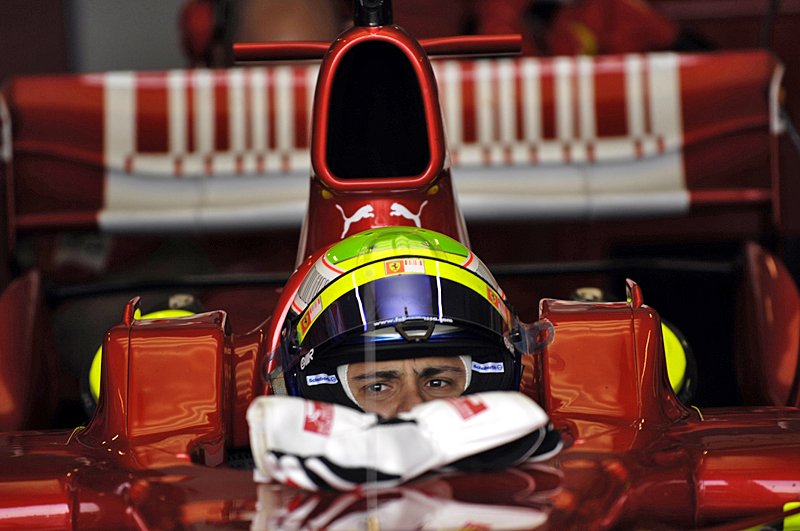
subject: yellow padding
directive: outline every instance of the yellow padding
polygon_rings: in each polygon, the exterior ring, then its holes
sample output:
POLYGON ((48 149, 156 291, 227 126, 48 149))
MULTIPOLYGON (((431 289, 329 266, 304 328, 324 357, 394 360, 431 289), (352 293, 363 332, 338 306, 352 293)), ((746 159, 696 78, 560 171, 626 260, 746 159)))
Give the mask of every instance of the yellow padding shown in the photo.
MULTIPOLYGON (((800 531, 800 513, 799 513, 783 518, 783 531, 800 531)), ((784 504, 783 509, 785 513, 789 511, 800 507, 800 501, 793 502, 789 502, 784 504)))
POLYGON ((663 335, 668 375, 671 386, 674 392, 678 393, 685 379, 687 362, 685 349, 677 335, 666 325, 662 323, 662 335, 663 335))

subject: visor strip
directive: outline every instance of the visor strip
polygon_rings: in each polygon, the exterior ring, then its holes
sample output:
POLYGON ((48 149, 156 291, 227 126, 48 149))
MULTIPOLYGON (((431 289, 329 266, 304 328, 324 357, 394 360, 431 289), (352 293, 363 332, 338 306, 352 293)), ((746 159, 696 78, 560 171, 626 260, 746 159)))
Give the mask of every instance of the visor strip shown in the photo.
POLYGON ((507 325, 511 324, 510 312, 502 298, 493 287, 471 271, 444 261, 416 258, 402 258, 371 263, 354 270, 330 283, 323 290, 308 306, 300 318, 296 327, 298 343, 302 343, 306 333, 325 309, 345 294, 365 284, 384 278, 406 274, 423 274, 437 279, 444 278, 469 288, 487 300, 500 315, 507 325))
MULTIPOLYGON (((327 254, 316 263, 302 283, 292 304, 292 309, 298 314, 302 313, 307 307, 312 295, 317 294, 328 284, 346 272, 361 267, 366 263, 398 258, 398 249, 384 249, 353 257, 341 259, 327 254)), ((465 255, 447 251, 435 250, 420 248, 408 249, 408 257, 422 257, 455 264, 470 270, 482 277, 486 275, 490 285, 505 299, 505 295, 482 262, 470 251, 465 255)))

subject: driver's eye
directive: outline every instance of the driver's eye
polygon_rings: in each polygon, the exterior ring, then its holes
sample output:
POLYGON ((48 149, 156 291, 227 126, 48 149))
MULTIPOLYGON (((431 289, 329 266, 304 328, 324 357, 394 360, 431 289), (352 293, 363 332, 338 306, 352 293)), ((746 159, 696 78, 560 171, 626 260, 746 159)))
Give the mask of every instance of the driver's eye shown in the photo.
MULTIPOLYGON (((445 393, 451 393, 457 387, 455 382, 453 380, 446 378, 433 378, 426 381, 424 385, 429 391, 429 392, 438 394, 445 393)), ((459 392, 463 389, 458 389, 459 392)))
POLYGON ((383 383, 375 383, 367 385, 363 388, 366 392, 375 394, 383 392, 388 390, 388 386, 383 383))

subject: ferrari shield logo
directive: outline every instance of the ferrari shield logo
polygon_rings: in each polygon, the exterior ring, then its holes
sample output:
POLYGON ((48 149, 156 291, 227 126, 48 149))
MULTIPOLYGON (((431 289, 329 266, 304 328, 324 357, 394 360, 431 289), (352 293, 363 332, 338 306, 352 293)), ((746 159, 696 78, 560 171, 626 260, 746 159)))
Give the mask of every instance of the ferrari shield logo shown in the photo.
POLYGON ((310 305, 302 319, 300 325, 300 333, 303 334, 307 331, 311 324, 316 318, 322 310, 322 303, 319 297, 310 304, 310 305))
POLYGON ((507 323, 510 319, 508 311, 506 306, 500 298, 496 292, 487 286, 487 299, 503 317, 503 318, 507 323))
POLYGON ((424 260, 420 259, 401 259, 397 260, 385 261, 385 271, 386 275, 391 275, 405 273, 414 273, 421 274, 425 272, 424 264, 424 260))
POLYGON ((402 260, 392 260, 394 261, 389 261, 385 263, 386 274, 398 274, 404 272, 404 265, 402 260))
POLYGON ((487 287, 487 297, 490 303, 497 308, 499 304, 499 299, 496 293, 491 289, 487 287))

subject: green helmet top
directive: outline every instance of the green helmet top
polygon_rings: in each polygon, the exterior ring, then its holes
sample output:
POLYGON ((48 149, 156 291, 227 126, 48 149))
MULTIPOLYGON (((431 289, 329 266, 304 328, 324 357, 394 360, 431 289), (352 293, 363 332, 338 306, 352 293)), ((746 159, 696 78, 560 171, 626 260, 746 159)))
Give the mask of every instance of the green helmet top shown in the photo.
POLYGON ((427 229, 402 226, 394 226, 367 230, 347 238, 333 245, 313 266, 301 284, 291 308, 297 313, 301 313, 319 292, 331 282, 346 273, 370 263, 407 256, 424 257, 446 262, 469 269, 482 278, 504 297, 502 292, 487 267, 465 246, 449 236, 427 229))

